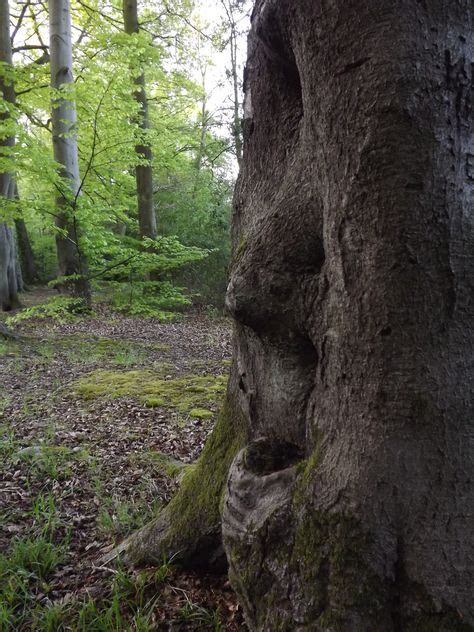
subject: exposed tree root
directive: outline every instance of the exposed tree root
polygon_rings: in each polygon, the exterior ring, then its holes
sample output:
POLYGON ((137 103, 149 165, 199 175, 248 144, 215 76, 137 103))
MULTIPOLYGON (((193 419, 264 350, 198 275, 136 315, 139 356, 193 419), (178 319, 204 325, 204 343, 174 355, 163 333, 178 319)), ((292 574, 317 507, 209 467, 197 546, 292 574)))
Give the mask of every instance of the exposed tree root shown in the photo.
POLYGON ((201 456, 195 465, 191 466, 185 474, 180 488, 175 496, 153 521, 132 535, 109 553, 100 558, 99 563, 104 565, 120 557, 127 565, 136 566, 160 563, 165 559, 178 559, 181 565, 191 567, 201 566, 221 567, 226 565, 221 536, 221 503, 229 469, 233 459, 246 442, 246 431, 241 412, 228 395, 215 428, 209 438, 201 456))

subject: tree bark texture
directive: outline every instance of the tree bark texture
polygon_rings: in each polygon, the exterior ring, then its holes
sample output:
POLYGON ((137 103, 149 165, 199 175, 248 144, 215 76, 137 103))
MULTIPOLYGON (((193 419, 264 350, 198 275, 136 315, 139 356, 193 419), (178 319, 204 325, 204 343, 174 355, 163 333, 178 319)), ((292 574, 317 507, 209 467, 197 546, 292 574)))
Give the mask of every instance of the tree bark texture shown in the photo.
MULTIPOLYGON (((18 294, 21 284, 17 263, 14 231, 8 224, 3 222, 0 226, 0 309, 9 310, 19 306, 18 294)), ((12 66, 12 54, 9 29, 10 24, 8 0, 0 0, 0 62, 5 64, 5 69, 12 66)), ((15 100, 14 88, 12 79, 8 77, 8 70, 0 73, 0 93, 4 101, 8 104, 14 104, 15 100)), ((5 200, 10 200, 13 183, 13 174, 8 172, 0 173, 0 197, 5 200)), ((4 132, 0 132, 0 155, 8 155, 14 147, 15 139, 13 133, 4 137, 4 132)), ((11 113, 8 111, 0 113, 0 127, 4 124, 8 134, 8 126, 10 122, 11 113)))
POLYGON ((416 2, 405 0, 258 0, 253 13, 247 68, 243 166, 236 192, 233 222, 234 259, 226 303, 237 321, 235 351, 238 391, 232 394, 247 418, 251 440, 231 466, 223 513, 223 533, 233 584, 241 598, 250 630, 382 631, 467 630, 474 626, 473 453, 472 405, 474 237, 472 207, 474 192, 473 98, 474 63, 474 9, 471 0, 416 2))
POLYGON ((23 218, 15 219, 15 225, 18 243, 18 247, 21 263, 21 267, 25 284, 33 284, 37 279, 37 273, 35 260, 33 251, 25 222, 23 218))
MULTIPOLYGON (((138 120, 141 136, 140 142, 136 145, 135 150, 140 162, 135 168, 138 208, 138 213, 140 236, 154 239, 157 235, 157 227, 153 196, 153 182, 152 163, 153 157, 151 145, 147 140, 147 134, 150 128, 148 109, 148 103, 145 88, 145 75, 142 71, 134 81, 136 87, 134 97, 139 107, 138 120)), ((123 15, 125 32, 130 35, 140 31, 138 16, 137 0, 123 0, 123 15)))
POLYGON ((134 537, 128 549, 128 560, 146 562, 177 551, 198 550, 205 526, 216 525, 216 502, 221 509, 223 538, 233 584, 240 598, 251 631, 444 632, 474 629, 474 545, 472 534, 473 427, 472 422, 474 233, 472 211, 474 177, 473 104, 474 9, 470 0, 418 2, 403 0, 258 0, 253 13, 246 77, 243 166, 235 194, 233 222, 233 260, 226 304, 236 320, 233 364, 224 418, 229 438, 223 442, 222 419, 205 453, 161 519, 134 537), (227 480, 227 462, 234 455, 227 480))
POLYGON ((73 85, 71 19, 69 0, 49 0, 51 85, 53 89, 63 91, 54 95, 52 106, 52 125, 54 158, 61 167, 64 191, 60 191, 56 201, 57 210, 56 225, 59 230, 56 237, 59 271, 61 277, 74 277, 63 286, 74 296, 83 299, 86 305, 90 305, 90 287, 87 278, 88 271, 86 258, 80 243, 80 232, 76 212, 77 203, 81 185, 79 171, 76 127, 77 123, 75 102, 69 91, 73 85))

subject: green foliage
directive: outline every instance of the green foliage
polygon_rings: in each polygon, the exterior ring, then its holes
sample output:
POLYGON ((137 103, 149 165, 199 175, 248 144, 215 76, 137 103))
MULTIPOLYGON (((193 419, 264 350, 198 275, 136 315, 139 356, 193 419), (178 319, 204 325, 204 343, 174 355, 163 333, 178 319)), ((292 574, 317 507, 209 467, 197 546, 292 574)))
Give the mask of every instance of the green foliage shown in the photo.
MULTIPOLYGON (((207 99, 204 88, 196 83, 197 69, 208 63, 196 33, 180 15, 191 15, 195 3, 187 0, 173 0, 165 7, 146 4, 140 8, 152 28, 127 36, 120 27, 122 19, 120 7, 108 5, 105 18, 101 1, 94 0, 87 4, 72 2, 73 25, 85 33, 74 48, 74 83, 58 91, 75 100, 78 118, 77 130, 81 181, 80 196, 72 199, 52 155, 50 128, 50 104, 55 95, 49 87, 49 65, 24 53, 15 55, 13 67, 1 69, 15 85, 18 100, 15 106, 3 103, 2 108, 9 108, 11 129, 2 128, 4 134, 15 132, 17 144, 0 157, 0 168, 16 172, 20 199, 12 201, 1 200, 0 218, 24 217, 31 240, 41 282, 48 281, 57 275, 55 238, 60 231, 55 225, 55 198, 59 194, 70 198, 70 213, 81 227, 80 246, 89 261, 89 278, 104 291, 115 308, 126 313, 167 319, 193 303, 210 303, 220 307, 226 284, 229 244, 228 230, 233 176, 228 156, 229 140, 213 130, 223 127, 219 119, 201 110, 207 99), (154 152, 152 166, 155 185, 155 205, 160 238, 151 244, 139 238, 134 167, 146 162, 136 154, 136 145, 148 143, 154 152), (145 72, 151 129, 144 132, 137 123, 138 105, 134 97, 134 78, 145 72)), ((36 21, 26 13, 19 37, 28 38, 28 44, 35 41, 38 21, 45 17, 41 7, 36 21)))
POLYGON ((83 301, 79 299, 63 296, 58 296, 51 299, 46 303, 40 305, 36 305, 18 312, 13 316, 9 317, 6 321, 9 326, 15 325, 28 320, 49 318, 53 320, 61 323, 74 318, 74 312, 78 309, 82 309, 83 301))

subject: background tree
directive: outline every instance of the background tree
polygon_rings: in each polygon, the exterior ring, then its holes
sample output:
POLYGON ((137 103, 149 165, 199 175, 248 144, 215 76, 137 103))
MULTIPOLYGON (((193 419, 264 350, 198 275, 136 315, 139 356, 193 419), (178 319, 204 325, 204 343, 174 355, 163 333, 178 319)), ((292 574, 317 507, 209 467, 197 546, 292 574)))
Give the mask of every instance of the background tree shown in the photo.
MULTIPOLYGON (((135 167, 138 207, 139 228, 141 237, 155 238, 157 234, 156 219, 153 194, 152 151, 148 135, 150 126, 146 91, 145 86, 145 71, 141 68, 132 68, 135 86, 134 96, 139 106, 137 118, 140 135, 140 141, 136 146, 138 161, 135 167)), ((138 15, 138 5, 137 0, 123 0, 123 15, 125 32, 129 35, 140 34, 138 15)))
MULTIPOLYGON (((102 297, 121 310, 163 317, 191 302, 222 305, 229 251, 228 227, 231 189, 233 177, 229 159, 231 145, 222 133, 220 120, 210 111, 203 137, 200 115, 196 102, 206 98, 195 78, 199 57, 191 2, 180 0, 165 4, 145 2, 142 8, 140 33, 131 36, 124 33, 122 9, 101 0, 77 3, 73 0, 71 7, 74 44, 73 71, 74 85, 58 96, 74 96, 78 122, 76 126, 81 192, 74 207, 76 221, 80 226, 80 250, 86 257, 93 289, 100 287, 102 297), (159 241, 144 250, 140 230, 134 169, 144 160, 136 153, 137 140, 142 141, 145 135, 139 124, 141 107, 134 97, 136 73, 146 68, 148 114, 150 125, 146 133, 147 144, 153 149, 154 206, 160 208, 159 241), (160 281, 151 286, 147 278, 156 270, 160 281)), ((66 190, 55 161, 49 157, 52 140, 49 83, 47 14, 42 4, 16 9, 14 30, 16 34, 14 61, 17 86, 18 140, 16 155, 17 180, 22 199, 16 206, 16 219, 22 213, 30 237, 41 283, 52 281, 57 275, 55 193, 66 190)))
POLYGON ((233 224, 233 262, 227 303, 236 320, 235 354, 226 406, 196 468, 188 475, 177 495, 154 522, 121 546, 128 560, 145 562, 179 550, 185 563, 200 561, 218 550, 220 502, 223 508, 223 533, 232 582, 240 596, 250 629, 381 630, 471 630, 474 622, 471 588, 473 582, 472 497, 472 398, 465 393, 473 372, 472 256, 474 233, 469 209, 472 181, 472 89, 473 12, 472 3, 357 2, 337 2, 323 7, 308 0, 276 2, 258 1, 254 10, 249 52, 243 169, 235 196, 233 224))
MULTIPOLYGON (((15 134, 14 105, 15 97, 10 36, 10 18, 8 0, 1 0, 0 5, 0 92, 2 99, 0 106, 0 203, 2 207, 4 218, 11 214, 10 203, 12 199, 15 185, 13 175, 12 154, 15 142, 15 134)), ((19 305, 18 294, 21 284, 17 262, 15 239, 11 215, 8 222, 0 222, 0 309, 9 310, 19 305)))
POLYGON ((66 285, 74 296, 83 300, 86 306, 90 305, 90 287, 87 275, 88 270, 86 257, 80 242, 81 237, 77 213, 77 208, 81 191, 77 145, 76 112, 74 98, 71 92, 71 86, 73 82, 72 65, 72 46, 71 23, 69 0, 49 0, 50 60, 51 85, 55 92, 53 99, 51 120, 54 158, 61 167, 61 183, 58 188, 56 222, 57 231, 56 240, 60 276, 66 280, 66 285))

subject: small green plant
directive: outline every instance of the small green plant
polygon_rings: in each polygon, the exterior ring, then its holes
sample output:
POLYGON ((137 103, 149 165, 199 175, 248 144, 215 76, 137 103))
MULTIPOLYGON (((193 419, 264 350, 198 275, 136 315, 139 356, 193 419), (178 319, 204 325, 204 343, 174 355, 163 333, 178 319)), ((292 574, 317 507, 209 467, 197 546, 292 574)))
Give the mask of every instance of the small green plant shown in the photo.
POLYGON ((62 523, 56 507, 54 496, 50 493, 44 494, 40 493, 35 499, 32 506, 31 513, 33 520, 33 526, 34 532, 39 534, 42 537, 52 541, 55 534, 62 523))
POLYGON ((74 318, 74 313, 82 304, 82 300, 64 296, 58 296, 41 305, 36 305, 22 310, 13 316, 9 317, 6 321, 8 326, 13 326, 25 321, 37 319, 51 319, 59 323, 63 323, 74 318))
POLYGON ((71 474, 73 461, 87 459, 87 452, 84 450, 74 451, 69 448, 62 446, 41 445, 26 448, 18 453, 18 459, 29 464, 29 476, 38 479, 48 478, 54 480, 66 480, 71 474))
POLYGON ((18 539, 14 540, 7 554, 0 555, 0 630, 12 630, 22 629, 22 625, 32 610, 38 586, 43 591, 48 590, 46 581, 50 575, 64 559, 63 549, 55 545, 43 537, 35 539, 18 539))
POLYGON ((7 560, 0 564, 4 568, 6 573, 13 572, 22 575, 29 574, 31 577, 39 579, 46 579, 51 572, 64 560, 64 554, 62 548, 55 545, 47 538, 41 536, 36 539, 16 540, 12 546, 7 560))
POLYGON ((221 620, 219 610, 209 610, 192 602, 187 598, 185 603, 180 610, 180 621, 185 622, 192 623, 202 629, 210 629, 216 632, 220 632, 224 629, 221 620))
POLYGON ((17 449, 17 445, 15 439, 15 435, 12 429, 9 426, 3 425, 0 428, 0 457, 4 459, 13 455, 17 449))
POLYGON ((168 455, 158 451, 146 451, 130 455, 130 462, 134 464, 139 464, 143 466, 150 466, 154 470, 158 470, 159 472, 163 472, 172 478, 178 476, 185 469, 191 466, 179 461, 168 455))
POLYGON ((105 533, 117 536, 125 536, 146 523, 156 512, 160 504, 157 502, 150 505, 141 499, 137 502, 123 501, 117 498, 111 498, 103 500, 104 506, 100 510, 97 519, 99 529, 105 533))

